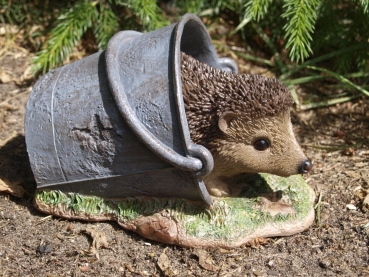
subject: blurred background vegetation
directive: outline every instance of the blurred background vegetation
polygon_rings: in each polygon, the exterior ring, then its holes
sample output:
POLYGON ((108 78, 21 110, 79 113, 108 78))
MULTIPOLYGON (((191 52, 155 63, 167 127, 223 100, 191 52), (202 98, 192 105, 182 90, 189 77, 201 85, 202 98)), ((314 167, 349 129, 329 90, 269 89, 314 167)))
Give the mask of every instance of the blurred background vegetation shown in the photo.
POLYGON ((186 12, 194 13, 201 17, 211 33, 218 52, 239 59, 248 60, 271 71, 274 75, 291 88, 292 94, 300 109, 306 109, 343 102, 365 95, 369 96, 369 0, 196 0, 166 1, 144 0, 61 1, 51 0, 0 0, 0 24, 6 28, 17 26, 17 31, 23 33, 23 44, 35 53, 32 69, 35 75, 44 73, 66 62, 75 47, 83 47, 88 54, 105 49, 111 36, 121 30, 134 30, 145 32, 156 29, 177 21, 186 12), (328 87, 327 91, 322 89, 318 101, 312 97, 303 103, 299 103, 299 98, 295 90, 297 85, 310 85, 328 87))

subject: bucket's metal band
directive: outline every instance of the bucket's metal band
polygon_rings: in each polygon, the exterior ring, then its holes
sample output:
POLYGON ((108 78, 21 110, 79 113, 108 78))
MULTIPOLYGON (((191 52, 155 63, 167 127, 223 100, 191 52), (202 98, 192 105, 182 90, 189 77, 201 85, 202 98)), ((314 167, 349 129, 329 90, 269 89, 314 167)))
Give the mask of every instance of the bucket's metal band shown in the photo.
POLYGON ((60 70, 56 80, 54 83, 51 95, 50 107, 51 113, 50 111, 51 116, 52 136, 53 144, 56 158, 58 166, 60 170, 60 175, 63 179, 63 180, 65 183, 67 179, 66 177, 62 165, 61 167, 60 157, 58 153, 57 147, 55 130, 54 121, 54 98, 56 89, 55 89, 60 77, 61 77, 63 72, 68 66, 68 65, 65 66, 60 69, 62 70, 60 70))

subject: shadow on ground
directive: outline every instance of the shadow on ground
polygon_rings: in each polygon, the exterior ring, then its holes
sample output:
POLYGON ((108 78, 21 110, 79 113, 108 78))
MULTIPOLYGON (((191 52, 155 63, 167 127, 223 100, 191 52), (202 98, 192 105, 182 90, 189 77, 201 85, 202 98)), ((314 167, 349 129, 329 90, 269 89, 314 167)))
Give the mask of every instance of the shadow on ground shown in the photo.
POLYGON ((30 165, 28 155, 26 150, 25 137, 22 135, 17 135, 0 148, 0 179, 5 180, 11 183, 15 183, 21 185, 25 189, 27 194, 30 196, 34 194, 36 188, 36 184, 33 175, 30 165))

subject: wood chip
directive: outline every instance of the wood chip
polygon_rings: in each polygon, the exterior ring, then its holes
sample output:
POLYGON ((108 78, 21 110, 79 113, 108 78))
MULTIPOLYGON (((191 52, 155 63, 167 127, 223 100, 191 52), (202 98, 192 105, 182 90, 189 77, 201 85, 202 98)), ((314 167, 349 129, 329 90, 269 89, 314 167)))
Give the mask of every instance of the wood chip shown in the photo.
POLYGON ((158 266, 161 270, 164 275, 167 276, 171 277, 172 276, 176 276, 178 273, 172 270, 171 264, 168 257, 165 253, 165 252, 167 248, 165 248, 163 252, 158 259, 157 264, 158 266))
POLYGON ((361 177, 361 175, 356 171, 345 171, 344 174, 351 178, 357 179, 361 177))
POLYGON ((201 249, 197 251, 197 254, 199 258, 199 264, 202 268, 207 270, 210 271, 216 271, 220 268, 214 265, 213 266, 213 261, 210 255, 204 250, 201 250, 201 249))
POLYGON ((92 237, 93 241, 91 246, 90 246, 89 250, 82 250, 82 251, 85 255, 92 256, 96 256, 97 259, 99 259, 99 256, 98 251, 100 248, 101 247, 108 248, 108 243, 104 232, 99 231, 89 228, 87 228, 81 231, 84 232, 88 234, 92 237))
POLYGON ((15 182, 15 183, 8 181, 4 179, 0 179, 0 192, 4 192, 9 193, 17 197, 21 197, 24 195, 25 191, 19 184, 19 182, 15 182))
POLYGON ((10 75, 3 71, 0 71, 0 82, 3 83, 8 83, 14 80, 14 79, 10 77, 10 75))
POLYGON ((123 265, 131 272, 134 273, 135 271, 131 264, 126 263, 126 264, 123 265))

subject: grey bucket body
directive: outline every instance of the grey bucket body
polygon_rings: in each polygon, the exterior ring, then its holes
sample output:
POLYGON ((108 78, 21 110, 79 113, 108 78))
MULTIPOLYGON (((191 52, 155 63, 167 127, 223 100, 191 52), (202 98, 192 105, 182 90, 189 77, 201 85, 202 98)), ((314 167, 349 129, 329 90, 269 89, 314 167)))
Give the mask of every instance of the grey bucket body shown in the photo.
POLYGON ((49 72, 35 84, 27 105, 25 123, 26 143, 32 169, 39 189, 51 189, 110 198, 119 198, 141 196, 184 198, 192 200, 201 200, 210 205, 211 199, 201 178, 213 169, 213 159, 209 151, 202 146, 192 143, 186 119, 181 87, 180 52, 182 51, 214 67, 226 70, 237 71, 237 67, 231 59, 218 59, 206 29, 200 20, 194 15, 186 14, 179 22, 156 31, 144 34, 132 31, 124 31, 117 34, 110 40, 107 50, 95 54, 81 60, 49 72))

